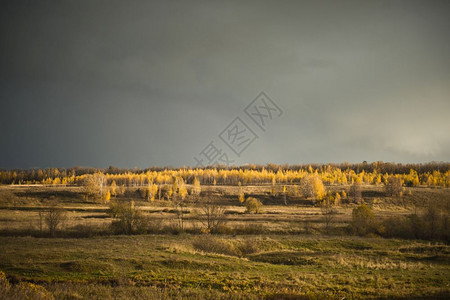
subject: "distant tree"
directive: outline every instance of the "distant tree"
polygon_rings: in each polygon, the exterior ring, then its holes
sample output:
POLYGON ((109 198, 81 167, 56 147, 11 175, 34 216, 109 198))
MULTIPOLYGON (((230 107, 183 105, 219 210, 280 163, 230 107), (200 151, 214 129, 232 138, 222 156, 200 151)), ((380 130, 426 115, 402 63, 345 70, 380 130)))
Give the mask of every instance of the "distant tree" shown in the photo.
POLYGON ((199 196, 201 192, 201 186, 200 181, 196 176, 193 181, 193 183, 191 193, 192 194, 196 196, 199 196))
POLYGON ((382 180, 381 176, 382 175, 378 174, 375 180, 375 184, 377 185, 381 184, 382 180))
POLYGON ((238 184, 239 186, 238 199, 240 203, 244 203, 245 201, 245 195, 242 187, 240 181, 238 184))
POLYGON ((298 185, 294 185, 293 188, 293 196, 296 197, 297 197, 299 193, 299 189, 298 185))
POLYGON ((134 201, 128 200, 130 201, 115 201, 111 202, 110 207, 110 215, 115 219, 112 223, 113 230, 118 233, 128 234, 132 234, 140 231, 143 229, 145 222, 142 213, 135 205, 134 201))
POLYGON ((287 190, 285 185, 284 184, 282 189, 283 197, 284 205, 287 205, 287 190))
POLYGON ((185 226, 184 225, 186 210, 186 203, 182 199, 175 197, 176 198, 172 200, 173 205, 175 208, 175 212, 177 220, 177 225, 179 230, 182 231, 183 231, 185 226))
POLYGON ((402 182, 400 178, 392 176, 391 176, 387 179, 387 183, 385 185, 385 192, 391 196, 401 196, 402 190, 402 182))
POLYGON ((341 201, 341 195, 337 192, 336 191, 334 198, 334 204, 335 206, 340 205, 341 201))
POLYGON ((383 230, 378 225, 376 221, 375 217, 370 207, 365 204, 363 204, 353 209, 352 214, 352 228, 355 234, 362 236, 372 233, 378 233, 383 230))
POLYGON ((181 178, 176 179, 174 185, 174 193, 176 192, 183 201, 188 193, 184 180, 180 177, 181 178))
POLYGON ((146 189, 145 187, 145 192, 144 192, 146 200, 149 201, 153 202, 155 199, 156 194, 157 196, 158 191, 158 187, 156 184, 149 182, 147 185, 146 189))
POLYGON ((300 183, 300 187, 303 195, 306 198, 312 198, 316 200, 322 200, 325 195, 326 195, 326 191, 321 178, 316 174, 312 174, 314 175, 307 175, 303 178, 302 179, 300 183))
POLYGON ((62 223, 65 218, 65 214, 64 210, 55 206, 53 206, 49 208, 44 212, 44 216, 45 222, 49 231, 49 236, 54 237, 58 229, 58 228, 62 223))
POLYGON ((361 203, 363 199, 362 198, 361 184, 356 181, 355 181, 350 188, 349 195, 349 196, 353 203, 361 203))
POLYGON ((117 194, 117 186, 115 181, 113 180, 110 186, 110 189, 111 195, 115 197, 117 194))
POLYGON ((83 181, 83 187, 86 198, 102 199, 105 193, 106 177, 104 174, 100 173, 94 173, 96 174, 92 174, 86 175, 86 176, 83 181))
POLYGON ((273 178, 272 176, 272 180, 270 189, 270 193, 271 195, 276 197, 278 193, 277 194, 276 181, 275 175, 273 178))
POLYGON ((105 203, 109 203, 111 198, 111 194, 110 191, 107 191, 104 197, 104 199, 105 203))
POLYGON ((174 193, 173 188, 170 184, 169 186, 166 186, 165 191, 165 195, 164 193, 166 200, 171 200, 174 193))
POLYGON ((333 202, 334 200, 332 195, 330 194, 322 201, 321 206, 321 210, 324 223, 325 227, 325 230, 326 234, 329 234, 331 228, 335 218, 336 212, 333 207, 333 202))

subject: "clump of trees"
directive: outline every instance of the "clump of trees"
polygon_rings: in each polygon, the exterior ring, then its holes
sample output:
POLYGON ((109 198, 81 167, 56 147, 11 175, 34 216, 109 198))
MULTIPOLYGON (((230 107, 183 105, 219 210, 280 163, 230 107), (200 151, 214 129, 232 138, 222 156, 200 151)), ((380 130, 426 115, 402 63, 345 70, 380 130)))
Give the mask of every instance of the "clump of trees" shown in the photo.
POLYGON ((300 184, 300 188, 302 193, 305 198, 311 198, 314 200, 322 200, 325 195, 326 195, 326 191, 321 178, 316 174, 311 174, 313 175, 307 175, 301 179, 300 184))

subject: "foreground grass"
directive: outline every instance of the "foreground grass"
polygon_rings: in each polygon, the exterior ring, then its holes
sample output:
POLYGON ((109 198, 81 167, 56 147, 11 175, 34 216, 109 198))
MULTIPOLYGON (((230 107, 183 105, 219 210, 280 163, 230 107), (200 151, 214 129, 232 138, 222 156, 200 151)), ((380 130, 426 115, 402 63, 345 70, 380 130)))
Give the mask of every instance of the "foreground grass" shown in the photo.
POLYGON ((147 298, 190 298, 194 299, 223 298, 369 298, 445 298, 450 296, 450 246, 440 243, 348 237, 340 238, 297 236, 272 236, 268 237, 254 236, 237 237, 227 236, 217 237, 182 235, 149 235, 145 236, 123 236, 97 237, 86 239, 49 239, 25 237, 9 238, 0 238, 0 270, 4 271, 12 283, 26 281, 41 285, 57 298, 73 299, 82 298, 147 298))

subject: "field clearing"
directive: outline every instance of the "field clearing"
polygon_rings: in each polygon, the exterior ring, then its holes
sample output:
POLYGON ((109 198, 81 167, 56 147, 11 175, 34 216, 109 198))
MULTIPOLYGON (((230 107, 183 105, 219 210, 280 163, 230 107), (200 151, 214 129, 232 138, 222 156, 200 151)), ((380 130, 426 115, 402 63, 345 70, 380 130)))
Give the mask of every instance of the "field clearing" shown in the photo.
MULTIPOLYGON (((20 186, 0 186, 0 271, 5 272, 10 288, 4 288, 1 299, 9 299, 25 291, 39 290, 43 299, 84 299, 126 299, 130 298, 143 299, 351 299, 355 298, 398 299, 448 299, 450 295, 450 246, 444 241, 425 241, 351 236, 352 212, 359 204, 343 203, 333 207, 333 220, 326 232, 323 208, 310 200, 290 195, 271 195, 269 185, 242 186, 246 195, 259 199, 263 204, 260 213, 246 213, 246 207, 238 201, 239 186, 202 186, 202 194, 195 198, 188 194, 184 211, 184 231, 176 230, 178 211, 171 201, 164 200, 146 201, 139 197, 139 187, 131 187, 118 200, 127 202, 132 200, 151 225, 145 234, 127 236, 114 234, 111 230, 111 224, 114 220, 108 204, 86 199, 78 186, 58 186, 26 185, 20 186), (226 221, 224 230, 215 234, 205 234, 202 202, 209 200, 222 207, 226 221), (41 213, 50 207, 57 207, 64 210, 64 218, 56 238, 48 238, 41 213)), ((447 210, 450 202, 450 190, 445 188, 407 187, 403 197, 386 196, 382 186, 362 185, 363 201, 371 207, 376 219, 403 218, 436 204, 447 210)), ((326 188, 333 193, 349 190, 349 186, 331 185, 326 188)))

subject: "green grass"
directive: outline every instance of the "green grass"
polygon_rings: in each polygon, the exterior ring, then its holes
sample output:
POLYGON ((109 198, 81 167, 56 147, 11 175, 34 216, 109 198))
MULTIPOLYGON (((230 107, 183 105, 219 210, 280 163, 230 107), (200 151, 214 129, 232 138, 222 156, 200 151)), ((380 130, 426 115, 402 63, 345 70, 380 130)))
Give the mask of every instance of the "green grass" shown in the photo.
POLYGON ((230 255, 199 251, 192 246, 196 237, 188 235, 150 235, 146 236, 126 236, 98 237, 86 239, 48 239, 24 237, 12 238, 0 238, 0 269, 15 280, 35 282, 42 285, 58 297, 75 294, 85 297, 99 297, 103 294, 114 295, 113 290, 135 290, 137 298, 144 298, 149 293, 156 298, 207 298, 211 297, 228 298, 278 298, 282 297, 327 298, 340 298, 439 297, 450 296, 450 246, 441 243, 363 238, 338 238, 295 236, 273 236, 269 237, 251 236, 240 237, 224 236, 211 238, 235 246, 245 243, 252 243, 252 253, 244 254, 237 252, 230 255), (97 291, 88 287, 96 286, 102 287, 97 291))

